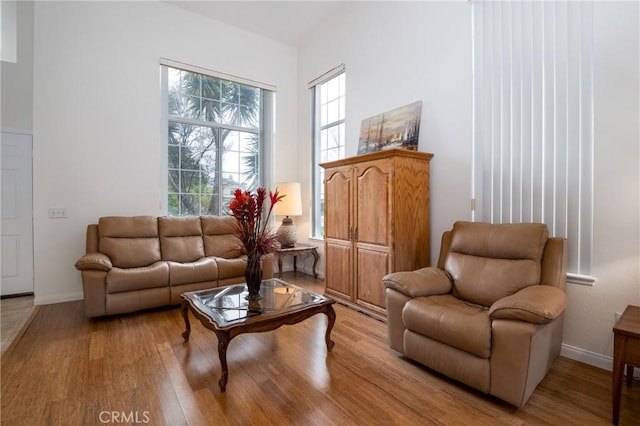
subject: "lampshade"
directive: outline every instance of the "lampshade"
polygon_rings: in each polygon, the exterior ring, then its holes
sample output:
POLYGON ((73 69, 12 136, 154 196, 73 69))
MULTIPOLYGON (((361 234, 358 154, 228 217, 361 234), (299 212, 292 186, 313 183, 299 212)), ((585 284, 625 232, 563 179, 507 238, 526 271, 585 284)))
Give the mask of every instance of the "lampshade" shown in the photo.
POLYGON ((302 215, 300 183, 296 182, 277 183, 277 189, 280 195, 286 195, 281 201, 275 204, 274 209, 274 214, 284 216, 298 216, 302 215))

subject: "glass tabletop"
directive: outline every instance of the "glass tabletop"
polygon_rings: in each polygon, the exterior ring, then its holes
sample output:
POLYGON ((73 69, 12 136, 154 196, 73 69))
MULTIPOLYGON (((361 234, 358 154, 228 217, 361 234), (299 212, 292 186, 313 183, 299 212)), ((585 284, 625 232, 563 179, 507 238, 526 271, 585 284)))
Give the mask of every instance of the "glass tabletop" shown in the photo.
POLYGON ((195 307, 214 321, 219 328, 230 324, 258 316, 265 316, 289 312, 312 305, 316 305, 331 301, 331 299, 276 279, 270 279, 262 281, 261 292, 262 299, 255 301, 248 301, 246 296, 248 295, 246 284, 239 284, 200 291, 184 293, 182 297, 190 300, 195 307))

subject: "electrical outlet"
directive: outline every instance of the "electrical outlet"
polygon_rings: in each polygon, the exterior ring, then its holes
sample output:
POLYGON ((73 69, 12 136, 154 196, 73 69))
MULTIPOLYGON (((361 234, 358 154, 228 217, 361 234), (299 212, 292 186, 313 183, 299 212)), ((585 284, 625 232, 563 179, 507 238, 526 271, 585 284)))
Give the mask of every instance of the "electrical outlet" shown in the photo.
POLYGON ((48 212, 50 220, 51 219, 66 218, 66 208, 49 208, 48 212))
POLYGON ((613 315, 615 315, 615 323, 617 323, 622 314, 621 312, 617 312, 613 315))

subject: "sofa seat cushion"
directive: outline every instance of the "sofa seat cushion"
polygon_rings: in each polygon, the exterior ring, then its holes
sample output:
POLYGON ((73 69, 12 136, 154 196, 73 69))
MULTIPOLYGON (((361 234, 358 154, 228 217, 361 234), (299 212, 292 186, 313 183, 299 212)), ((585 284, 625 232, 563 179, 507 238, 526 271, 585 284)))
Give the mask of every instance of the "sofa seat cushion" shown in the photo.
POLYGON ((491 322, 488 310, 484 307, 470 304, 451 295, 435 295, 437 296, 420 297, 409 300, 403 309, 402 315, 403 323, 407 329, 463 351, 467 352, 482 358, 490 358, 491 352, 491 322))
POLYGON ((218 281, 218 269, 216 261, 214 258, 203 258, 189 263, 167 262, 169 266, 169 282, 171 286, 178 285, 211 281, 218 281))
POLYGON ((160 261, 146 267, 131 268, 123 269, 115 267, 108 272, 106 278, 106 293, 115 293, 161 287, 168 287, 169 283, 169 267, 166 262, 160 261))
POLYGON ((246 269, 246 264, 247 262, 246 257, 238 257, 240 258, 230 259, 218 258, 216 259, 218 267, 218 274, 219 280, 223 280, 228 278, 239 277, 243 277, 246 269))

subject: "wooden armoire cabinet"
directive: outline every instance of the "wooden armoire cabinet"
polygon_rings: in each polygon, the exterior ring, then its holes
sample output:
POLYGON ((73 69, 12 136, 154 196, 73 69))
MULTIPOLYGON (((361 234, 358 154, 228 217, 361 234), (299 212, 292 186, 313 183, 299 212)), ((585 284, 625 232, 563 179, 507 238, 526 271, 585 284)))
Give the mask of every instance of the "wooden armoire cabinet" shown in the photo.
POLYGON ((385 293, 381 277, 392 272, 418 269, 430 265, 429 180, 429 163, 434 154, 398 149, 392 149, 320 164, 325 169, 324 184, 324 200, 325 277, 326 293, 350 306, 382 319, 386 318, 385 293))

